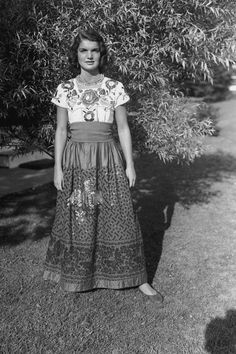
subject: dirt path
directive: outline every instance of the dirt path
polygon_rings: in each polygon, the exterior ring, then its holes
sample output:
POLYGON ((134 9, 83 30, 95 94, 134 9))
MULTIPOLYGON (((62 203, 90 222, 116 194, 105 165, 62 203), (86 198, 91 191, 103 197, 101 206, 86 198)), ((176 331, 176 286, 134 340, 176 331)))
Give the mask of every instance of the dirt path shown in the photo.
POLYGON ((214 103, 213 106, 218 110, 219 114, 219 120, 218 125, 220 129, 220 133, 218 137, 211 137, 206 139, 206 143, 210 145, 209 146, 208 152, 212 152, 220 151, 236 156, 236 95, 231 99, 226 101, 214 103))

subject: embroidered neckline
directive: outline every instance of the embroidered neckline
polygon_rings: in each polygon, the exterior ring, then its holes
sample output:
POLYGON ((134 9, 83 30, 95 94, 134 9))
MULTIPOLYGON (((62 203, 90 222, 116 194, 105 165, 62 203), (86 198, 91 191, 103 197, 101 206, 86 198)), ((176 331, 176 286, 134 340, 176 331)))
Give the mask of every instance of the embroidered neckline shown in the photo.
POLYGON ((102 73, 101 76, 97 81, 89 83, 80 81, 79 76, 79 75, 75 77, 75 80, 78 87, 83 88, 93 88, 93 87, 97 88, 101 86, 103 82, 105 77, 104 76, 102 73))

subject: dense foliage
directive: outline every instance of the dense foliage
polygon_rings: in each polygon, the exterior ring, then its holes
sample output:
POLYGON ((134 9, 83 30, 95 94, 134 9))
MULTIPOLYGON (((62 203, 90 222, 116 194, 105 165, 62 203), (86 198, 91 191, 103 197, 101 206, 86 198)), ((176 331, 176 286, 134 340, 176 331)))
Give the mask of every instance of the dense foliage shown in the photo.
POLYGON ((30 149, 41 149, 52 154, 55 123, 55 111, 50 102, 50 98, 57 84, 77 73, 71 73, 67 60, 68 49, 79 27, 91 26, 99 30, 106 40, 109 49, 110 59, 106 74, 123 82, 132 98, 129 109, 133 113, 130 118, 135 146, 155 152, 164 160, 174 159, 191 161, 201 153, 200 137, 212 131, 210 119, 198 119, 199 106, 193 107, 190 111, 180 93, 186 80, 212 80, 212 68, 219 64, 227 67, 234 58, 235 48, 235 6, 233 0, 159 0, 11 0, 6 3, 1 0, 0 40, 2 45, 0 53, 1 65, 0 91, 1 95, 0 114, 0 125, 5 125, 3 142, 17 142, 17 148, 23 151, 30 149))

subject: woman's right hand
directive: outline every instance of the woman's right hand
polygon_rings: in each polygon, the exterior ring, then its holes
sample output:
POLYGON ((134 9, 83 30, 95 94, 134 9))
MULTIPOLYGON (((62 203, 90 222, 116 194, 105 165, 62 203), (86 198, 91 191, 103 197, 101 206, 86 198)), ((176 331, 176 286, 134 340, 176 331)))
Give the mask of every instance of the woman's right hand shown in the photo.
POLYGON ((54 185, 58 191, 60 190, 61 192, 64 187, 64 183, 63 172, 61 167, 56 167, 55 165, 54 170, 54 185))

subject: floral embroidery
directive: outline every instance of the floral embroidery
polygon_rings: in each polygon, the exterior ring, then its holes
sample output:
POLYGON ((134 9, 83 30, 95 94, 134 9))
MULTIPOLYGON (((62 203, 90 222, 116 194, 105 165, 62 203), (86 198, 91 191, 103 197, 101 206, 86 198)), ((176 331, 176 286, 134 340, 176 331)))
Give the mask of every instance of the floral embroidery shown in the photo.
POLYGON ((75 89, 70 92, 71 96, 75 96, 79 97, 79 95, 78 95, 76 90, 75 89))
POLYGON ((105 78, 100 87, 84 89, 77 88, 75 81, 72 79, 64 82, 59 85, 54 96, 53 97, 52 102, 68 109, 69 111, 69 122, 82 121, 107 121, 112 122, 114 114, 113 112, 116 107, 123 104, 129 100, 129 98, 124 89, 122 84, 115 80, 105 78))
POLYGON ((89 89, 90 90, 85 90, 81 97, 81 101, 86 105, 91 105, 95 103, 97 100, 98 102, 99 97, 96 92, 95 90, 89 89))
POLYGON ((67 204, 68 206, 72 205, 74 208, 75 215, 78 222, 82 222, 93 213, 93 211, 96 205, 99 205, 103 203, 103 200, 101 192, 96 190, 95 189, 92 185, 92 182, 89 180, 85 180, 84 183, 83 189, 75 189, 72 193, 69 199, 67 204))
POLYGON ((84 114, 85 112, 84 117, 85 121, 94 121, 94 119, 95 115, 93 111, 84 112, 83 110, 84 114))
POLYGON ((74 84, 73 81, 65 81, 67 82, 63 82, 61 85, 62 88, 65 89, 70 90, 74 88, 74 84))
POLYGON ((138 285, 146 281, 146 276, 141 231, 136 217, 133 210, 130 192, 123 167, 114 164, 100 169, 94 168, 82 170, 78 168, 65 169, 65 183, 63 192, 58 193, 56 217, 50 240, 45 267, 49 275, 45 278, 51 279, 60 278, 60 285, 69 291, 81 291, 103 286, 108 287, 114 287, 114 280, 119 287, 138 285), (88 197, 84 206, 82 196, 86 189, 88 197), (101 206, 96 203, 101 200, 97 197, 102 197, 101 206), (111 199, 111 191, 116 195, 111 199), (79 211, 77 220, 75 211, 79 211), (70 207, 67 206, 68 198, 70 207), (115 203, 112 207, 110 202, 115 203))
POLYGON ((98 88, 98 93, 100 96, 104 96, 108 94, 108 91, 104 89, 100 88, 98 88))
POLYGON ((53 100, 54 98, 59 104, 61 102, 62 94, 60 93, 59 92, 58 88, 57 88, 53 96, 53 100))
POLYGON ((106 82, 106 86, 107 86, 109 90, 115 88, 117 86, 118 82, 113 80, 107 80, 106 82))
POLYGON ((56 100, 59 93, 58 91, 58 87, 55 91, 54 95, 53 93, 53 98, 56 98, 56 100))
POLYGON ((77 102, 77 98, 75 97, 71 97, 73 98, 67 99, 67 101, 68 105, 71 109, 75 106, 77 102))
POLYGON ((105 106, 108 107, 112 107, 112 104, 115 102, 113 100, 109 100, 109 98, 105 97, 104 97, 100 99, 100 103, 105 106))
POLYGON ((67 99, 66 100, 68 104, 69 107, 72 108, 77 104, 80 103, 79 99, 79 95, 78 95, 76 90, 72 90, 72 91, 70 90, 67 95, 67 99))

